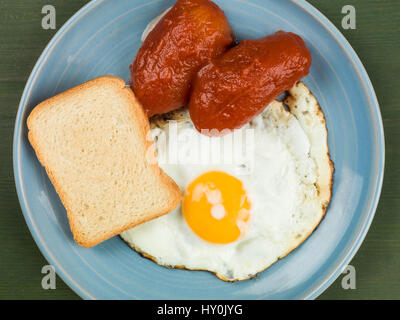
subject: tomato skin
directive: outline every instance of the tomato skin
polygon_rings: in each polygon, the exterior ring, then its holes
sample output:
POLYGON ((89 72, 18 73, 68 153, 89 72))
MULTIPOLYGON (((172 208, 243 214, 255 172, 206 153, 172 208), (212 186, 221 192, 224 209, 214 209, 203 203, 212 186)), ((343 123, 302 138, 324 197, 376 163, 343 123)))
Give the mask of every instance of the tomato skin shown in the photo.
POLYGON ((154 115, 168 112, 188 104, 192 80, 198 71, 213 58, 220 56, 233 44, 233 33, 224 12, 210 0, 178 0, 174 5, 149 34, 143 43, 130 67, 131 73, 131 86, 149 117, 154 115))
POLYGON ((312 59, 310 53, 301 37, 293 33, 278 31, 277 33, 255 40, 245 40, 218 58, 214 59, 200 70, 195 78, 189 107, 191 118, 197 130, 207 135, 224 135, 220 131, 237 129, 243 126, 264 110, 266 106, 283 92, 290 89, 295 83, 308 74, 312 59))

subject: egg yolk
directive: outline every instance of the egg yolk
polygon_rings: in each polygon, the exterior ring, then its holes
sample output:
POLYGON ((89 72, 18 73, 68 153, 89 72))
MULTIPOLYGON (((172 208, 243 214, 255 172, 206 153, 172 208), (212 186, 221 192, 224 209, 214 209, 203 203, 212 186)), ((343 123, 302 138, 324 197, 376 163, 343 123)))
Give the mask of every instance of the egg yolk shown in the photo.
POLYGON ((210 171, 200 176, 190 183, 185 192, 182 204, 182 210, 186 221, 193 232, 206 241, 217 244, 227 244, 235 241, 245 234, 249 221, 251 205, 246 192, 241 181, 234 177, 226 173, 218 171, 210 171))

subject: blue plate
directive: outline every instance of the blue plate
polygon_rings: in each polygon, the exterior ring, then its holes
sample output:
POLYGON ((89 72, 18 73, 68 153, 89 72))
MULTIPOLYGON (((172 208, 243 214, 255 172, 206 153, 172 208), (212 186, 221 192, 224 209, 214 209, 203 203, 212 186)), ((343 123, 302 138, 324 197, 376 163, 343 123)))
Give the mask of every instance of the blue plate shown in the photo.
POLYGON ((89 3, 73 16, 58 32, 41 55, 28 81, 21 100, 15 126, 14 145, 14 165, 15 179, 20 202, 26 221, 35 240, 44 255, 64 281, 83 298, 90 299, 309 299, 317 297, 335 280, 357 251, 372 221, 380 193, 384 168, 384 135, 378 103, 368 76, 357 55, 339 31, 319 12, 305 1, 247 0, 215 0, 226 13, 238 39, 261 37, 281 29, 302 35, 312 53, 313 62, 310 74, 304 81, 317 97, 326 116, 329 134, 329 145, 335 168, 332 202, 323 221, 315 232, 296 250, 253 279, 235 283, 225 283, 209 273, 199 271, 169 270, 141 257, 129 248, 118 236, 90 249, 84 249, 75 244, 70 231, 65 210, 28 142, 27 135, 26 118, 36 104, 64 90, 100 75, 111 74, 129 80, 129 66, 141 44, 140 36, 148 22, 173 4, 173 0, 96 0, 89 3))

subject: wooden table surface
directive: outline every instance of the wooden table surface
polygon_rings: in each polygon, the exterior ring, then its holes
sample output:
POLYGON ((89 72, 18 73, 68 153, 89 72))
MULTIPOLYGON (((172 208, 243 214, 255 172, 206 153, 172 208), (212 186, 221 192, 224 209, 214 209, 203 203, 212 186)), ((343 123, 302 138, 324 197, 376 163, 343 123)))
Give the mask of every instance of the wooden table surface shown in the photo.
MULTIPOLYGON (((338 278, 319 298, 322 299, 400 299, 400 168, 399 164, 400 149, 400 0, 308 0, 331 20, 342 32, 358 54, 368 72, 377 94, 382 114, 385 131, 386 145, 386 160, 384 186, 376 215, 369 232, 359 251, 351 263, 356 268, 356 290, 344 290, 341 285, 342 277, 338 278), (357 24, 355 30, 343 30, 341 26, 342 6, 352 4, 356 9, 357 24)), ((0 0, 0 171, 1 175, 0 190, 0 299, 80 299, 73 291, 58 278, 56 290, 44 290, 41 286, 42 275, 41 270, 47 263, 35 243, 27 227, 18 202, 13 176, 12 155, 12 141, 15 118, 20 98, 29 75, 40 54, 57 30, 45 30, 41 29, 42 7, 47 4, 55 5, 57 13, 57 29, 81 7, 89 1, 81 0, 0 0)))

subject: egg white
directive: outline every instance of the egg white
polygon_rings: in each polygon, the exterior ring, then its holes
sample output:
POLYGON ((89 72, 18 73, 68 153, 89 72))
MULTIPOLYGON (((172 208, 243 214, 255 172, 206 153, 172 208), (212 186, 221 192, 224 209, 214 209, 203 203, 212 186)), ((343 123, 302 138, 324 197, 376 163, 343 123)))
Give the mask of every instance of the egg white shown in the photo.
MULTIPOLYGON (((160 265, 171 267, 183 267, 187 269, 211 271, 224 280, 230 281, 248 279, 263 270, 298 246, 315 228, 323 217, 330 198, 330 187, 333 170, 329 159, 325 121, 315 99, 304 85, 301 83, 295 87, 289 102, 292 112, 286 111, 282 103, 275 101, 250 123, 240 130, 254 129, 254 137, 253 162, 249 171, 240 171, 249 163, 178 164, 173 164, 160 162, 160 166, 170 177, 174 179, 183 192, 193 179, 207 171, 220 170, 235 176, 242 181, 252 203, 250 223, 245 236, 230 244, 220 245, 207 242, 198 237, 188 226, 182 214, 180 206, 168 214, 124 232, 120 235, 131 247, 151 258, 160 265), (318 132, 319 137, 314 136, 312 132, 318 132)), ((152 120, 152 130, 159 159, 164 158, 169 149, 164 147, 165 139, 158 139, 163 134, 168 135, 168 123, 176 120, 178 132, 193 132, 185 135, 190 145, 195 146, 199 133, 194 129, 187 111, 180 110, 152 120)))

